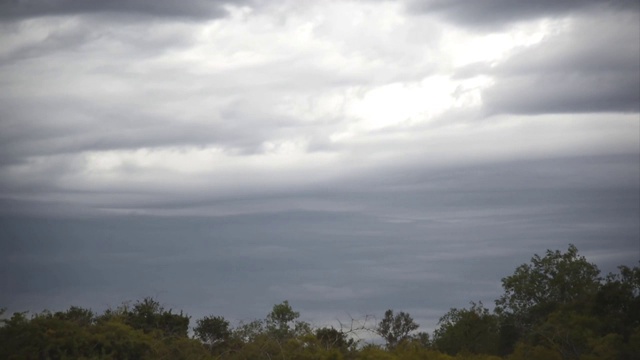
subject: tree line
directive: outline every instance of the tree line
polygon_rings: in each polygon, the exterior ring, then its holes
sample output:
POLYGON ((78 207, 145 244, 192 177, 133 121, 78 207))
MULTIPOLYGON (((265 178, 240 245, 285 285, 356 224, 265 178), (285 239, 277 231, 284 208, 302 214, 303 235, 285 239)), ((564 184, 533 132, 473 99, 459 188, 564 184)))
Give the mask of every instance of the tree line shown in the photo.
POLYGON ((534 255, 530 262, 517 267, 513 274, 502 279, 504 293, 496 300, 494 309, 490 310, 480 302, 471 302, 468 308, 453 308, 441 317, 434 333, 420 332, 419 327, 407 312, 387 310, 379 321, 355 321, 339 327, 317 327, 300 320, 300 314, 286 301, 275 305, 266 317, 234 326, 222 316, 212 315, 196 320, 190 334, 190 316, 165 308, 156 299, 148 298, 99 313, 73 305, 67 311, 34 313, 18 312, 9 316, 4 309, 0 313, 0 359, 278 359, 357 360, 361 359, 492 360, 640 360, 640 268, 620 266, 617 272, 602 277, 598 267, 579 254, 576 246, 570 245, 566 252, 548 250, 544 256, 534 255), (369 331, 381 339, 377 342, 365 342, 357 335, 369 331))

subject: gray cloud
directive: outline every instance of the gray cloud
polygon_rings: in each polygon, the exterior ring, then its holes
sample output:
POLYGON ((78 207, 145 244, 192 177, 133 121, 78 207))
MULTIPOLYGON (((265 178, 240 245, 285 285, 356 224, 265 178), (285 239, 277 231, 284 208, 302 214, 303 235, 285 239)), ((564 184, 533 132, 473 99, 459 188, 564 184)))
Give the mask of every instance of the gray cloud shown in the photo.
POLYGON ((14 19, 44 16, 94 13, 114 13, 124 15, 128 14, 167 17, 204 18, 217 18, 227 15, 223 7, 227 4, 243 4, 247 2, 240 0, 197 0, 181 1, 179 4, 173 1, 155 1, 151 2, 140 0, 93 1, 71 0, 37 1, 39 0, 19 1, 6 0, 0 3, 0 19, 14 19))
POLYGON ((433 14, 447 18, 459 25, 465 27, 489 29, 496 29, 517 22, 531 20, 544 17, 560 17, 572 15, 578 12, 593 11, 597 13, 603 11, 640 11, 640 6, 637 1, 632 0, 608 1, 591 0, 585 1, 562 1, 544 0, 540 1, 512 0, 485 0, 469 2, 462 0, 451 1, 447 0, 409 0, 408 5, 408 10, 413 11, 433 14))
POLYGON ((0 302, 11 310, 65 308, 69 302, 100 309, 145 296, 155 296, 175 308, 185 309, 195 319, 214 312, 236 320, 264 316, 272 304, 288 299, 305 315, 318 314, 314 322, 348 321, 346 314, 381 314, 388 308, 412 309, 426 329, 435 327, 436 320, 452 306, 463 307, 471 300, 480 300, 489 306, 500 293, 499 280, 533 255, 548 249, 564 249, 571 242, 606 272, 621 264, 633 265, 638 259, 637 246, 640 197, 631 179, 639 179, 635 155, 627 155, 497 164, 489 167, 465 167, 423 173, 413 172, 402 181, 392 181, 396 185, 408 183, 407 188, 389 187, 379 179, 376 185, 363 181, 359 191, 340 188, 340 184, 302 194, 297 198, 276 197, 272 200, 300 202, 300 197, 318 196, 330 202, 345 201, 362 205, 360 209, 338 212, 293 210, 209 217, 195 216, 172 217, 126 216, 75 218, 60 218, 7 215, 0 216, 0 274, 0 302))
POLYGON ((525 114, 558 113, 630 112, 637 113, 640 109, 640 90, 637 85, 640 81, 640 74, 636 72, 629 74, 595 74, 582 76, 575 74, 550 74, 528 77, 503 78, 493 87, 484 93, 484 99, 489 112, 500 113, 525 114))
POLYGON ((626 112, 637 113, 640 109, 640 31, 640 14, 613 15, 607 13, 573 18, 568 30, 550 35, 539 43, 522 49, 517 49, 503 61, 493 65, 477 64, 461 69, 459 76, 470 76, 480 74, 488 74, 494 78, 495 84, 484 91, 482 95, 487 112, 522 114, 568 113, 626 112))

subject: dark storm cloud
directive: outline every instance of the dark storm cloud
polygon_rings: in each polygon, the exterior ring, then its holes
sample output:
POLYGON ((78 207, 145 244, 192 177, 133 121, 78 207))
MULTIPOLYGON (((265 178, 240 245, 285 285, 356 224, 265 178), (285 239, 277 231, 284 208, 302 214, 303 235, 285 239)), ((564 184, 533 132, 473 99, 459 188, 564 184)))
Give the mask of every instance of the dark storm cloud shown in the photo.
POLYGON ((0 19, 15 19, 44 16, 95 13, 113 13, 169 17, 204 18, 216 18, 225 16, 227 12, 222 7, 228 4, 244 4, 248 1, 238 0, 191 0, 178 2, 169 0, 152 1, 138 0, 118 0, 110 1, 88 0, 55 0, 51 1, 31 0, 24 1, 12 0, 3 0, 0 4, 0 19))
POLYGON ((577 12, 588 10, 600 11, 600 9, 622 11, 640 11, 640 6, 637 0, 620 0, 606 1, 596 0, 574 1, 565 1, 543 0, 539 1, 517 0, 482 0, 476 1, 454 0, 410 0, 408 10, 439 15, 449 19, 459 26, 477 28, 499 28, 512 23, 544 17, 560 17, 573 14, 577 12))

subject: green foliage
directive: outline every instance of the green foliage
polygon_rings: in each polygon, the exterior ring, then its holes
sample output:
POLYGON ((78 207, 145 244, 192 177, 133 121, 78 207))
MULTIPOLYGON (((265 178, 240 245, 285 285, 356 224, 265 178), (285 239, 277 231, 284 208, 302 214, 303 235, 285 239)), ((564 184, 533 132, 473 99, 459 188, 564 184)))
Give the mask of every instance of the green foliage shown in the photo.
POLYGON ((530 342, 537 345, 542 345, 546 348, 554 350, 561 355, 563 359, 578 359, 583 355, 589 352, 589 340, 595 336, 594 328, 597 326, 597 319, 586 314, 572 310, 555 311, 545 318, 544 321, 534 327, 531 334, 530 342))
POLYGON ((130 309, 125 305, 118 309, 106 312, 98 317, 90 310, 72 306, 67 311, 52 313, 47 311, 28 317, 26 313, 15 313, 11 318, 2 320, 0 328, 0 359, 156 359, 160 358, 183 359, 206 359, 208 355, 200 342, 187 338, 188 318, 165 311, 153 299, 146 299, 130 309))
POLYGON ((594 314, 607 320, 602 322, 602 328, 599 330, 604 333, 617 333, 622 335, 624 340, 627 341, 632 332, 640 325, 640 267, 631 268, 624 266, 619 266, 619 274, 608 274, 606 281, 599 290, 595 297, 593 305, 593 310, 594 314))
POLYGON ((431 339, 428 333, 426 332, 418 332, 412 336, 411 341, 415 344, 424 348, 430 348, 433 344, 431 339))
POLYGON ((136 302, 131 310, 125 308, 123 311, 125 322, 135 329, 139 329, 147 333, 154 331, 158 331, 162 332, 164 336, 171 337, 187 337, 189 325, 189 317, 182 314, 173 314, 171 310, 166 311, 159 302, 151 298, 147 297, 141 301, 136 302))
POLYGON ((507 357, 507 360, 562 360, 561 355, 557 351, 541 346, 535 346, 522 343, 518 343, 515 348, 514 352, 507 357))
POLYGON ((355 359, 362 360, 393 360, 398 358, 395 355, 387 351, 381 347, 374 345, 369 345, 362 348, 355 359))
POLYGON ((267 316, 265 321, 267 332, 278 340, 284 340, 292 337, 310 333, 311 331, 309 324, 295 320, 299 318, 300 313, 293 310, 286 300, 279 304, 274 305, 272 311, 267 316))
POLYGON ((397 345, 390 353, 394 355, 396 359, 410 360, 433 359, 452 359, 444 354, 424 347, 419 341, 412 340, 410 341, 404 341, 397 345))
POLYGON ((433 343, 437 349, 449 354, 454 355, 460 352, 468 352, 478 354, 499 354, 499 321, 497 316, 490 314, 489 310, 480 302, 476 304, 472 302, 470 309, 459 309, 453 308, 441 318, 438 323, 439 327, 435 330, 433 343))
POLYGON ((246 343, 250 343, 256 341, 259 337, 263 335, 265 331, 264 324, 263 320, 255 320, 247 323, 241 322, 238 327, 233 330, 232 333, 233 338, 237 339, 241 342, 246 343))
POLYGON ((496 301, 500 321, 502 353, 512 352, 509 358, 518 359, 552 358, 581 360, 590 359, 639 359, 640 355, 635 348, 631 339, 635 329, 640 325, 640 269, 621 266, 619 274, 610 274, 604 279, 600 279, 598 268, 579 255, 575 246, 571 245, 566 253, 547 251, 545 257, 533 256, 531 263, 519 266, 513 275, 502 280, 505 294, 496 301), (517 346, 511 351, 510 345, 518 342, 517 346))
POLYGON ((419 326, 414 321, 408 313, 400 312, 394 316, 393 310, 389 309, 385 313, 383 318, 378 325, 377 332, 386 342, 387 349, 392 349, 402 342, 408 340, 410 337, 411 332, 415 331, 419 326))
POLYGON ((91 330, 92 339, 95 347, 95 353, 110 359, 131 358, 149 358, 154 349, 155 342, 152 336, 134 328, 120 321, 114 319, 101 323, 91 330))
POLYGON ((500 313, 513 314, 520 322, 522 327, 530 326, 535 317, 541 317, 551 312, 560 305, 573 304, 583 304, 596 293, 599 287, 599 271, 596 265, 587 262, 586 258, 578 255, 578 250, 574 245, 570 245, 566 253, 548 250, 545 256, 541 257, 536 254, 531 260, 531 264, 524 264, 518 267, 513 275, 502 279, 502 283, 505 293, 496 302, 496 310, 500 313))
POLYGON ((502 279, 504 293, 496 302, 496 312, 500 317, 500 332, 501 354, 511 352, 515 343, 520 340, 529 338, 553 312, 571 309, 581 312, 585 312, 600 288, 599 270, 596 265, 588 262, 585 257, 579 255, 577 248, 571 244, 565 252, 547 250, 545 257, 534 255, 530 264, 524 264, 518 267, 512 275, 502 279))
POLYGON ((328 350, 333 349, 337 349, 343 351, 348 351, 353 349, 356 345, 356 341, 343 332, 337 330, 332 327, 331 328, 324 327, 315 330, 315 336, 319 343, 324 349, 328 350))
POLYGON ((621 335, 617 334, 609 334, 601 337, 593 337, 588 339, 588 345, 591 351, 580 357, 581 360, 613 360, 620 359, 623 353, 624 343, 621 335))
POLYGON ((204 344, 208 346, 210 350, 213 354, 218 354, 224 352, 230 344, 229 343, 231 338, 232 332, 230 328, 230 323, 221 316, 210 316, 196 321, 196 325, 194 329, 194 333, 199 340, 204 344))

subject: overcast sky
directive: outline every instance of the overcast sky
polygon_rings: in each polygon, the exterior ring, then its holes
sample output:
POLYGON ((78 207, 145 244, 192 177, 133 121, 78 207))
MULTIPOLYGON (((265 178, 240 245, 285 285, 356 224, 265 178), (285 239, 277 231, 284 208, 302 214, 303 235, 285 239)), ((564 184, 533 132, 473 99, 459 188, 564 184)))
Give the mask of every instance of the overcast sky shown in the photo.
POLYGON ((64 309, 73 304, 100 310, 151 295, 169 307, 186 310, 195 319, 210 314, 227 316, 231 321, 263 317, 274 304, 286 299, 309 321, 319 324, 366 314, 381 316, 387 308, 407 311, 428 331, 447 310, 479 300, 490 306, 501 293, 500 280, 535 254, 573 244, 606 273, 621 264, 636 266, 640 258, 640 4, 637 0, 589 1, 459 0, 351 1, 201 0, 169 1, 28 0, 0 2, 0 305, 15 310, 64 309))

